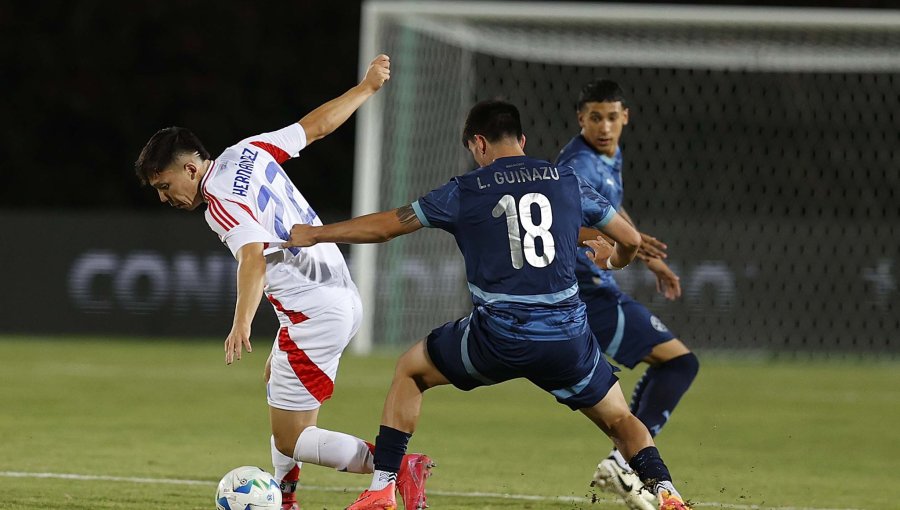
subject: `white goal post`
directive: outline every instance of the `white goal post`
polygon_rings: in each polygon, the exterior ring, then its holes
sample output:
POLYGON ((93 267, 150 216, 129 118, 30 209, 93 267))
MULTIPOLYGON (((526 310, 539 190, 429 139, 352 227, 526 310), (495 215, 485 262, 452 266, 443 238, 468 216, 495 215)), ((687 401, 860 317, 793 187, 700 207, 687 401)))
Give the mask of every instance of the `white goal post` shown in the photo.
MULTIPOLYGON (((900 12, 882 10, 638 5, 552 2, 384 1, 370 0, 363 4, 359 57, 360 73, 375 55, 384 51, 392 57, 392 81, 360 110, 357 124, 353 208, 355 216, 404 205, 472 166, 461 149, 458 134, 466 111, 474 100, 512 88, 533 118, 544 114, 552 126, 538 126, 539 136, 528 138, 541 157, 552 158, 562 142, 573 134, 569 120, 577 91, 593 73, 636 68, 645 78, 641 90, 668 85, 657 81, 660 69, 682 82, 682 93, 691 97, 694 85, 679 73, 737 73, 741 76, 810 75, 831 84, 843 76, 871 77, 873 93, 890 94, 900 67, 900 12), (568 78, 561 84, 537 84, 545 71, 568 78)), ((355 353, 369 353, 375 345, 413 342, 466 308, 465 277, 451 237, 415 233, 416 240, 396 240, 384 245, 356 245, 351 248, 352 273, 362 295, 365 310, 362 326, 353 343, 355 353)), ((716 90, 699 90, 700 96, 727 109, 730 99, 716 90)), ((658 214, 651 225, 669 228, 665 214, 658 214)), ((724 216, 738 218, 743 214, 725 207, 724 216)), ((720 257, 729 266, 729 254, 720 257)))

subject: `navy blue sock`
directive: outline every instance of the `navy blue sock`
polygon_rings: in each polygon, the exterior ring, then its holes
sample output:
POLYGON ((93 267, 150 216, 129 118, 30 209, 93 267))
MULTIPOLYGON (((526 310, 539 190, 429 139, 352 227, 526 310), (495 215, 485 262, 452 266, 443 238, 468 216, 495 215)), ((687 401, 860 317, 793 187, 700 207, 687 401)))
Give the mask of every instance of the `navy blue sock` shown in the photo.
POLYGON ((391 472, 395 473, 399 472, 403 457, 406 453, 408 442, 412 435, 383 425, 379 428, 379 433, 376 439, 374 453, 374 468, 377 470, 391 472))
POLYGON ((669 418, 676 405, 690 386, 699 370, 699 361, 693 353, 687 353, 659 365, 649 367, 635 387, 632 397, 631 408, 632 412, 648 429, 653 437, 658 434, 669 418))
POLYGON ((672 482, 672 478, 657 449, 654 445, 641 450, 631 458, 628 462, 643 483, 649 484, 653 482, 666 481, 672 482))

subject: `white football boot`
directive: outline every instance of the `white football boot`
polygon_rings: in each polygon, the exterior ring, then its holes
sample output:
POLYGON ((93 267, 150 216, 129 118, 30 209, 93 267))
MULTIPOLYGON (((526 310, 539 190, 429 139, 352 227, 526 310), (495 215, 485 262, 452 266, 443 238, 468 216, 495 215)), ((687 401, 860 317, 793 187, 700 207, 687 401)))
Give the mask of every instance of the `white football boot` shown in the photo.
POLYGON ((599 462, 590 485, 606 492, 617 495, 623 499, 628 508, 635 510, 658 510, 659 506, 658 498, 643 487, 643 484, 639 478, 630 468, 621 466, 612 455, 599 462))

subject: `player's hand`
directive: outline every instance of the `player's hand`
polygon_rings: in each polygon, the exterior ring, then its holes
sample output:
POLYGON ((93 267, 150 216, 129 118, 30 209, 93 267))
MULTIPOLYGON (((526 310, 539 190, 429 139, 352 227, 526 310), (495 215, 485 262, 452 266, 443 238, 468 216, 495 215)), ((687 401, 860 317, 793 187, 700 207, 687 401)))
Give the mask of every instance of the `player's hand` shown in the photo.
POLYGON ((270 353, 265 364, 264 373, 264 380, 267 385, 269 381, 271 376, 271 363, 274 351, 270 351, 270 353))
POLYGON ((250 341, 250 334, 251 330, 249 325, 245 326, 235 324, 224 343, 225 357, 225 361, 227 365, 233 364, 234 359, 241 360, 243 348, 246 348, 248 353, 252 352, 252 347, 250 341))
POLYGON ((655 274, 657 281, 657 291, 663 295, 667 300, 674 300, 681 296, 680 278, 671 270, 665 262, 658 258, 645 259, 646 266, 655 274))
POLYGON ((603 238, 598 236, 597 238, 584 241, 584 244, 591 249, 586 252, 589 259, 598 267, 604 270, 608 270, 607 262, 613 253, 614 249, 612 245, 603 238))
POLYGON ((307 247, 314 246, 317 242, 314 234, 317 227, 305 224, 295 224, 291 229, 289 240, 282 245, 286 248, 295 247, 307 247))
POLYGON ((667 245, 656 238, 645 233, 640 233, 642 241, 639 251, 640 254, 646 257, 663 259, 667 258, 667 252, 666 254, 667 245))
POLYGON ((379 54, 370 64, 362 83, 370 88, 373 92, 379 90, 390 77, 390 58, 384 54, 379 54))

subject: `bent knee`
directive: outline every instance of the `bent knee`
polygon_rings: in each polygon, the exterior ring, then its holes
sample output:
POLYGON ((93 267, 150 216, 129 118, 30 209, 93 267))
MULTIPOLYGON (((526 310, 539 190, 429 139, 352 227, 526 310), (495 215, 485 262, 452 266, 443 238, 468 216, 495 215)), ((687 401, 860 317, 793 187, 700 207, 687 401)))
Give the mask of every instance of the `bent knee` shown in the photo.
POLYGON ((275 448, 283 455, 293 458, 296 446, 299 439, 303 432, 313 425, 309 425, 292 431, 279 431, 273 432, 274 444, 275 448))
POLYGON ((591 420, 605 431, 609 432, 627 421, 632 415, 631 410, 623 398, 614 398, 610 399, 609 396, 592 408, 582 410, 591 420))
POLYGON ((295 436, 286 434, 282 434, 280 435, 275 435, 274 446, 282 455, 293 458, 295 448, 299 434, 295 436))
POLYGON ((622 406, 616 406, 606 411, 603 416, 603 420, 609 429, 615 429, 628 421, 633 416, 631 411, 627 405, 622 406))
POLYGON ((426 345, 424 340, 418 342, 401 356, 396 363, 394 377, 394 383, 403 380, 412 380, 421 392, 423 392, 432 387, 449 383, 446 379, 434 365, 428 354, 426 345))
POLYGON ((395 367, 395 376, 415 377, 423 374, 423 366, 426 358, 424 341, 420 341, 411 347, 398 358, 395 367))
POLYGON ((667 365, 678 369, 688 377, 691 381, 698 374, 700 365, 697 357, 692 351, 672 359, 665 363, 667 365))

